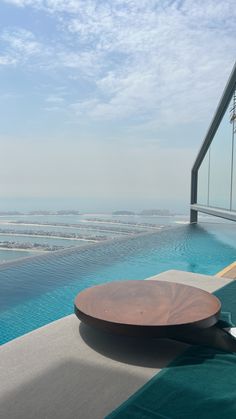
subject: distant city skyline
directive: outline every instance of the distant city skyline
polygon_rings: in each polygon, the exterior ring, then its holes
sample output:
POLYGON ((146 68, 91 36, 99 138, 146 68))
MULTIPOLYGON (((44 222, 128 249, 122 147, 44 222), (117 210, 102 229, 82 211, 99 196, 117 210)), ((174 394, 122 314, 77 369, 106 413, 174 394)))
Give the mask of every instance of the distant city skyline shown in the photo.
POLYGON ((25 205, 33 205, 28 209, 56 209, 71 208, 99 210, 165 208, 175 211, 188 211, 190 190, 190 170, 219 100, 235 59, 236 14, 235 3, 230 0, 185 1, 153 0, 1 0, 0 5, 0 111, 1 115, 0 134, 0 210, 21 209, 25 205))
POLYGON ((138 213, 143 210, 168 210, 171 212, 175 212, 178 214, 183 214, 188 215, 189 211, 189 208, 184 206, 183 203, 174 201, 164 202, 159 199, 159 203, 153 199, 153 202, 149 201, 144 203, 142 199, 136 201, 132 200, 131 202, 127 199, 123 206, 120 199, 115 200, 108 197, 107 200, 91 199, 80 199, 71 197, 63 198, 56 197, 52 198, 38 197, 33 198, 31 197, 19 197, 15 198, 3 197, 0 200, 0 212, 4 212, 17 211, 21 212, 40 211, 40 210, 45 211, 75 210, 83 212, 102 213, 111 213, 114 211, 124 211, 122 210, 132 211, 138 213))

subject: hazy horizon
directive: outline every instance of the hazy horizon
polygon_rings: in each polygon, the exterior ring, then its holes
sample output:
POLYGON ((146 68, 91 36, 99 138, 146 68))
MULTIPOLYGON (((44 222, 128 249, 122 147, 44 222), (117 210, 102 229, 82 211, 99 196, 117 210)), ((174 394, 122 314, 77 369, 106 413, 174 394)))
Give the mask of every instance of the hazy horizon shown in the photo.
POLYGON ((137 212, 139 211, 146 210, 165 209, 174 212, 188 215, 190 207, 181 205, 169 205, 161 202, 146 203, 141 201, 136 203, 136 207, 133 203, 115 201, 99 202, 93 199, 81 200, 77 198, 52 198, 52 199, 43 197, 33 198, 0 198, 0 211, 31 211, 42 210, 46 211, 69 210, 73 210, 93 212, 111 212, 117 210, 125 210, 137 212))

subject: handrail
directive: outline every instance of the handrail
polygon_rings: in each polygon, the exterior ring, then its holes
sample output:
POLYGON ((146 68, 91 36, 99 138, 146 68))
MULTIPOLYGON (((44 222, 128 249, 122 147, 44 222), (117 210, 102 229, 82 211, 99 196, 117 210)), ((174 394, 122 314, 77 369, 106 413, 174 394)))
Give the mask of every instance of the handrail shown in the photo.
POLYGON ((219 103, 205 137, 196 158, 191 171, 191 197, 190 201, 191 205, 190 220, 191 224, 197 222, 197 211, 194 207, 194 204, 197 204, 197 194, 198 174, 198 170, 207 152, 212 141, 231 100, 236 88, 236 61, 231 73, 219 103))
POLYGON ((235 63, 226 86, 222 95, 219 103, 214 115, 211 123, 199 151, 191 171, 197 171, 200 166, 206 154, 216 132, 218 128, 226 110, 229 104, 236 87, 236 61, 235 63))

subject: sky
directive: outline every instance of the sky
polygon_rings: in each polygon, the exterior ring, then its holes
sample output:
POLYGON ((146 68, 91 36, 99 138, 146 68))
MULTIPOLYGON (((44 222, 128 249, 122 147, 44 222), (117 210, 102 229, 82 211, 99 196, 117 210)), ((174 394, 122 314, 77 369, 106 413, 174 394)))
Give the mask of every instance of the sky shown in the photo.
POLYGON ((194 161, 235 61, 236 9, 234 0, 20 0, 0 0, 0 201, 0 208, 17 209, 23 202, 40 207, 56 205, 66 207, 74 206, 84 209, 125 209, 168 208, 174 210, 187 211, 190 193, 190 171, 194 161))

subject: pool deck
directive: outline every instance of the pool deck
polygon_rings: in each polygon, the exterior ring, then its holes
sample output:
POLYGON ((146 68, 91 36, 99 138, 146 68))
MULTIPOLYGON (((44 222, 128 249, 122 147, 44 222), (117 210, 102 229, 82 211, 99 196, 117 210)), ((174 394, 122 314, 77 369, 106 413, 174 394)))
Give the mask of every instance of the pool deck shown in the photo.
POLYGON ((225 278, 236 279, 236 261, 226 267, 215 276, 217 276, 223 278, 225 278))
MULTIPOLYGON (((189 346, 179 342, 161 339, 157 340, 152 339, 142 340, 131 338, 114 336, 93 330, 81 324, 75 315, 70 315, 7 343, 1 347, 0 365, 1 370, 0 405, 0 417, 15 419, 68 419, 72 418, 91 419, 101 419, 118 406, 177 356, 189 346)), ((169 271, 147 279, 177 282, 201 288, 207 291, 212 292, 232 281, 232 279, 209 276, 178 271, 169 271)))

